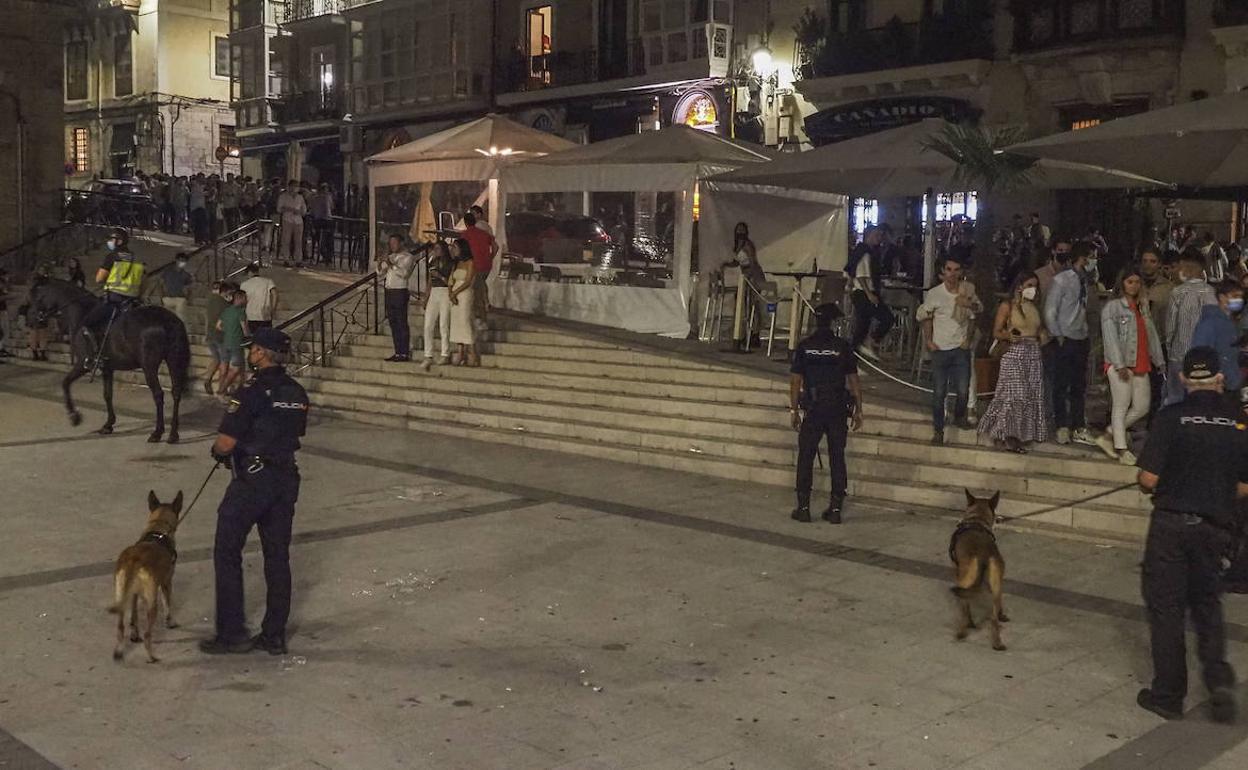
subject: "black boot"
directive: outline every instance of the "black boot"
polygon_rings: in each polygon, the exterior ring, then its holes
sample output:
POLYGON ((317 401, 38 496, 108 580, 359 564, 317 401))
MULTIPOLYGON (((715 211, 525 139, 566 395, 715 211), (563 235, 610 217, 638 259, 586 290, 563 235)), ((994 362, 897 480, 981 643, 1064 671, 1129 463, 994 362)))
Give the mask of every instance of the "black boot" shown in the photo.
POLYGON ((791 518, 796 521, 804 523, 810 523, 812 520, 809 505, 805 505, 799 504, 793 511, 791 514, 791 518))
POLYGON ((251 639, 252 648, 262 650, 267 652, 271 655, 283 655, 287 653, 287 648, 284 638, 278 637, 268 637, 262 634, 258 634, 251 639))
POLYGON ((842 514, 843 501, 837 498, 833 498, 828 507, 822 514, 822 519, 831 524, 838 524, 842 523, 841 513, 842 514))

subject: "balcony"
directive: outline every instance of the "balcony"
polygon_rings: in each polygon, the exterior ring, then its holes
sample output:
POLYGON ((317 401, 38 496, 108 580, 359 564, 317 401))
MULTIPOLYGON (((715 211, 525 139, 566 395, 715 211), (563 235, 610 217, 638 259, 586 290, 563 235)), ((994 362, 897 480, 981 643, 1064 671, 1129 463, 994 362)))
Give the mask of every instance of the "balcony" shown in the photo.
POLYGON ((498 62, 496 72, 498 91, 504 93, 525 92, 570 86, 645 74, 644 51, 641 39, 633 40, 626 55, 607 59, 600 57, 599 51, 594 48, 577 51, 560 51, 541 56, 531 57, 518 50, 513 50, 510 56, 498 62))
POLYGON ((283 21, 286 25, 294 25, 303 22, 320 21, 341 22, 341 14, 349 5, 348 0, 289 0, 284 12, 283 21))
POLYGON ((283 22, 288 12, 288 0, 233 0, 231 4, 231 32, 235 32, 267 26, 274 27, 283 22))
POLYGON ((1018 0, 1013 9, 1015 20, 1014 48, 1018 52, 1031 52, 1054 48, 1088 44, 1102 45, 1107 41, 1162 35, 1182 37, 1184 30, 1184 0, 1018 0))
POLYGON ((935 16, 920 23, 903 23, 896 17, 884 27, 864 31, 832 34, 813 58, 805 75, 822 78, 971 60, 991 60, 994 56, 991 16, 967 14, 935 16))
POLYGON ((279 124, 286 125, 327 121, 336 121, 344 115, 342 92, 335 90, 314 90, 290 94, 274 102, 273 107, 273 120, 279 124))

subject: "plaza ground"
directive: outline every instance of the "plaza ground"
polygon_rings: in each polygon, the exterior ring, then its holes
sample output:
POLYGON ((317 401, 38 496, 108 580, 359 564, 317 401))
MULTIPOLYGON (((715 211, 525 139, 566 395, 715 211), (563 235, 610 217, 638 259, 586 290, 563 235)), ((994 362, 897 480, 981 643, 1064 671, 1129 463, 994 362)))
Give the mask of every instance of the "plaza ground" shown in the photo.
MULTIPOLYGON (((1194 659, 1186 720, 1168 724, 1134 706, 1134 694, 1149 675, 1147 639, 1138 587, 1139 546, 1007 531, 999 537, 1007 562, 1008 652, 992 652, 984 631, 954 642, 947 521, 851 504, 843 527, 790 522, 791 493, 784 489, 331 420, 314 419, 300 461, 304 478, 292 555, 296 591, 289 654, 208 658, 193 643, 212 632, 211 537, 225 474, 217 473, 180 532, 175 602, 181 628, 158 631, 157 666, 134 647, 121 666, 111 661, 114 618, 109 615, 112 559, 142 531, 148 488, 167 500, 179 489, 192 496, 210 467, 207 444, 222 407, 199 397, 188 401, 181 446, 146 444, 151 402, 144 390, 119 384, 119 435, 99 438, 88 431, 102 422, 97 384, 76 389, 87 420, 80 429, 68 426, 53 372, 0 365, 0 613, 5 631, 0 670, 0 768, 947 768, 1238 768, 1248 763, 1248 718, 1231 727, 1208 723, 1194 659)), ((1248 597, 1227 598, 1231 662, 1248 666, 1248 597)), ((251 619, 262 612, 261 559, 254 549, 246 559, 251 619)))

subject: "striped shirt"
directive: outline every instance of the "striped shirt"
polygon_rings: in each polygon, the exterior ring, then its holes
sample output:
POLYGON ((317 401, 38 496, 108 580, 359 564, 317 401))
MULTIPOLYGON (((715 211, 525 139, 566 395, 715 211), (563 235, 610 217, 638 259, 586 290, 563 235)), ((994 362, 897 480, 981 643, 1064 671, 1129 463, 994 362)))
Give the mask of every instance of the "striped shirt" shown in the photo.
POLYGON ((1175 287, 1170 295, 1166 316, 1167 322, 1167 348, 1168 360, 1173 363, 1181 363, 1191 345, 1192 337, 1204 306, 1217 303, 1216 294, 1212 286, 1200 278, 1192 278, 1175 287))

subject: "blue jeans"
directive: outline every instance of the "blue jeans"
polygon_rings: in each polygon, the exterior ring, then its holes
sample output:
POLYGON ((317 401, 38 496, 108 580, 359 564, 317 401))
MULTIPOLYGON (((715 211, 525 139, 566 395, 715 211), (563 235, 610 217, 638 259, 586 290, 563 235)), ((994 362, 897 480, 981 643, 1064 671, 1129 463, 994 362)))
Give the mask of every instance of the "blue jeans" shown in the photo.
POLYGON ((933 426, 936 432, 943 432, 945 424, 945 403, 951 389, 955 396, 954 421, 961 422, 966 419, 971 368, 970 350, 956 348, 951 350, 931 351, 932 372, 934 393, 932 406, 933 426))

